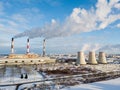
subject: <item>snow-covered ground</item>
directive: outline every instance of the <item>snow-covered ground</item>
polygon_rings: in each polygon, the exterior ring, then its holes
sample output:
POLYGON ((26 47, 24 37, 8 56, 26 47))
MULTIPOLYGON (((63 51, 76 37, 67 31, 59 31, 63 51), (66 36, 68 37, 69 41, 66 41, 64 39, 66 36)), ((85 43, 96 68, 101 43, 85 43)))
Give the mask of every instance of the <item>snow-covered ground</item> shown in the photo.
MULTIPOLYGON (((27 66, 19 67, 11 66, 7 66, 5 67, 0 67, 0 85, 5 84, 13 83, 22 82, 26 82, 32 80, 33 81, 39 79, 43 79, 42 75, 39 74, 39 73, 32 69, 32 67, 27 66), (26 73, 28 74, 28 79, 21 79, 20 76, 23 72, 23 74, 26 73)), ((0 86, 0 90, 15 90, 16 86, 0 86)))
POLYGON ((13 67, 9 66, 6 66, 8 67, 0 68, 0 85, 5 84, 13 83, 22 82, 33 80, 32 81, 39 79, 43 79, 42 75, 39 74, 39 73, 32 69, 32 67, 27 66, 19 67, 11 66, 13 67), (21 77, 21 74, 26 74, 27 72, 28 77, 26 80, 25 78, 23 79, 19 78, 21 77))
POLYGON ((19 67, 11 66, 7 66, 3 68, 0 68, 0 83, 10 82, 14 82, 18 81, 19 82, 25 80, 20 78, 21 76, 21 74, 23 74, 27 73, 28 75, 28 79, 24 79, 27 80, 40 79, 41 78, 42 80, 42 75, 39 74, 39 73, 32 69, 32 67, 27 66, 19 67))
MULTIPOLYGON (((43 79, 43 76, 39 74, 39 73, 34 70, 33 69, 33 68, 28 66, 18 67, 12 66, 14 67, 0 67, 0 84, 7 83, 15 82, 13 83, 20 82, 34 80, 43 79), (28 75, 28 79, 21 79, 20 77, 21 73, 27 73, 28 75)), ((98 82, 86 84, 76 85, 77 86, 66 87, 63 89, 60 90, 119 90, 120 88, 120 78, 116 78, 118 79, 113 79, 111 80, 98 82)), ((8 86, 4 87, 0 86, 0 90, 15 90, 16 86, 8 86)), ((25 87, 31 87, 35 84, 33 83, 29 84, 25 84, 20 86, 19 89, 20 90, 25 87)), ((103 65, 102 69, 104 67, 110 68, 114 65, 103 65)), ((119 66, 116 68, 120 69, 119 66)), ((96 68, 96 67, 97 66, 93 67, 96 68)), ((55 90, 54 88, 53 90, 55 90)), ((101 70, 101 67, 100 68, 101 70)))
POLYGON ((0 86, 0 90, 15 90, 16 88, 16 86, 2 86, 4 87, 0 86))
MULTIPOLYGON (((63 88, 65 89, 60 89, 63 90, 120 90, 120 78, 116 78, 118 79, 114 79, 105 81, 95 82, 96 83, 83 84, 74 86, 63 88)), ((9 86, 7 87, 0 87, 0 90, 15 90, 15 86, 9 86)), ((24 87, 28 86, 26 87, 30 87, 34 84, 27 84, 25 85, 21 85, 19 89, 20 90, 22 90, 20 88, 24 87)), ((52 90, 57 90, 55 89, 54 89, 52 90)))
POLYGON ((102 81, 93 83, 85 84, 78 85, 69 87, 67 87, 61 90, 120 90, 120 78, 116 78, 118 79, 114 79, 106 81, 102 81))

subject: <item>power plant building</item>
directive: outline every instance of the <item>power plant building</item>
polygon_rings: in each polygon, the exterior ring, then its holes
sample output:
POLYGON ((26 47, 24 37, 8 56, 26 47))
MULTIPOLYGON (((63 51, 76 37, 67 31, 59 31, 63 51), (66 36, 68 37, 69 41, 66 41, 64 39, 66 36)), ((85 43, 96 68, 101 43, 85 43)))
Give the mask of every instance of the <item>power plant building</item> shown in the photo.
MULTIPOLYGON (((38 63, 44 63, 42 62, 47 63, 55 63, 56 61, 56 59, 51 59, 50 57, 46 57, 45 54, 45 38, 43 41, 43 52, 42 56, 37 55, 39 54, 34 54, 30 53, 30 42, 28 37, 27 41, 26 54, 15 54, 14 51, 14 38, 12 38, 11 43, 11 54, 9 54, 7 58, 4 58, 0 59, 0 63, 3 64, 9 63, 13 64, 11 63, 17 64, 17 62, 22 63, 22 62, 26 62, 26 64, 33 64, 33 62, 38 63)), ((77 53, 77 57, 76 64, 79 65, 84 65, 88 63, 89 64, 96 64, 100 63, 101 64, 105 64, 107 63, 106 59, 105 54, 104 52, 99 52, 99 57, 98 55, 99 60, 97 63, 95 53, 94 51, 89 52, 89 57, 87 62, 86 63, 84 52, 81 51, 77 53)))
POLYGON ((0 63, 1 65, 8 64, 23 64, 23 61, 25 65, 25 63, 28 64, 33 64, 37 63, 35 64, 39 63, 37 64, 42 63, 54 63, 57 61, 54 59, 49 58, 51 57, 46 57, 45 54, 45 41, 44 39, 43 48, 43 57, 38 55, 39 54, 34 54, 30 53, 30 48, 29 37, 27 40, 27 45, 26 49, 27 47, 26 54, 15 54, 14 51, 14 38, 12 38, 11 43, 11 54, 9 54, 7 58, 2 58, 0 59, 0 63))

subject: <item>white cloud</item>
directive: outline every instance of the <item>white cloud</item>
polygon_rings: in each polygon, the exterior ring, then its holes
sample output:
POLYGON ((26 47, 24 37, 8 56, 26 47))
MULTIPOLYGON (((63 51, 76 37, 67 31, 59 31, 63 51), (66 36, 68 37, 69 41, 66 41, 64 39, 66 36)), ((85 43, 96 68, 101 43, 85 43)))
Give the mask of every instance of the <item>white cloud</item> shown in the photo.
POLYGON ((107 19, 108 14, 111 12, 111 8, 108 4, 107 0, 98 0, 98 2, 96 6, 97 7, 96 12, 97 19, 100 21, 103 21, 106 17, 107 19))
MULTIPOLYGON (((78 34, 84 32, 88 32, 96 30, 100 30, 104 29, 110 25, 111 24, 116 22, 114 21, 120 20, 120 12, 114 12, 115 8, 117 10, 119 9, 114 7, 114 6, 119 3, 118 1, 120 0, 110 0, 109 2, 106 0, 98 0, 97 5, 96 3, 96 8, 94 8, 92 7, 91 9, 87 10, 83 8, 74 8, 72 13, 66 18, 64 22, 60 23, 55 20, 53 20, 52 21, 50 24, 46 24, 43 28, 34 28, 30 31, 32 32, 31 34, 29 30, 29 33, 25 32, 23 33, 25 34, 21 34, 21 35, 28 36, 33 38, 38 37, 50 38, 57 37, 67 36, 75 34, 78 34), (54 21, 55 21, 54 26, 53 23, 54 21), (114 10, 112 9, 114 8, 114 10)), ((20 35, 20 34, 18 35, 19 37, 20 35)))
MULTIPOLYGON (((96 9, 92 8, 90 10, 80 9, 82 8, 77 8, 73 9, 73 11, 71 15, 67 18, 66 25, 65 27, 68 27, 70 30, 70 28, 74 30, 72 31, 84 32, 88 32, 94 30, 100 30, 105 28, 110 24, 115 22, 115 21, 120 19, 120 12, 117 14, 114 13, 114 14, 111 13, 115 12, 111 9, 114 8, 114 5, 117 5, 119 0, 110 0, 110 2, 107 2, 107 0, 98 0, 97 4, 96 5, 96 9)), ((115 9, 117 9, 116 7, 115 9)))
POLYGON ((120 9, 120 3, 116 3, 118 4, 115 4, 115 8, 116 8, 120 9))
POLYGON ((120 27, 120 23, 116 25, 119 29, 120 27))
MULTIPOLYGON (((24 35, 32 37, 38 37, 42 36, 46 38, 58 37, 71 35, 73 34, 77 34, 83 32, 89 32, 95 30, 99 30, 104 29, 110 25, 111 24, 118 20, 120 20, 120 12, 115 13, 116 9, 118 12, 119 8, 119 4, 118 1, 120 0, 110 0, 108 3, 108 0, 98 0, 98 1, 95 8, 92 7, 88 10, 87 10, 83 8, 74 8, 71 14, 66 18, 64 22, 60 23, 58 22, 54 19, 51 20, 51 23, 46 25, 42 28, 34 28, 30 31, 27 32, 27 34, 22 34, 24 37, 24 35)), ((34 26, 33 24, 35 23, 39 24, 41 22, 40 19, 44 16, 40 14, 40 10, 37 8, 26 8, 22 10, 20 11, 22 12, 15 13, 9 16, 7 14, 2 17, 4 18, 0 18, 0 33, 4 33, 4 37, 7 34, 12 35, 18 33, 34 26)), ((96 51, 97 50, 101 47, 100 46, 99 44, 84 44, 81 50, 85 51, 88 50, 92 50, 96 51)), ((5 13, 4 8, 2 3, 0 3, 0 13, 5 13)), ((119 27, 119 23, 117 26, 119 27)), ((48 1, 49 2, 52 0, 48 1)), ((1 36, 0 38, 2 38, 1 36)), ((28 1, 29 3, 29 0, 28 1)))
MULTIPOLYGON (((0 33, 3 34, 8 35, 6 34, 10 35, 14 35, 18 33, 19 33, 21 32, 13 28, 10 27, 12 26, 7 26, 1 23, 0 26, 0 33)), ((8 22, 12 24, 13 23, 14 25, 14 23, 10 21, 8 22)), ((1 38, 3 38, 2 36, 1 38)))
POLYGON ((55 24, 57 22, 55 21, 57 20, 53 19, 52 18, 51 23, 55 24))
POLYGON ((12 17, 12 19, 18 22, 25 23, 27 23, 28 22, 25 17, 21 14, 13 14, 12 17))
MULTIPOLYGON (((0 27, 0 32, 3 32, 7 34, 7 33, 10 34, 14 35, 21 32, 29 29, 33 27, 34 26, 34 22, 39 21, 42 17, 42 16, 39 11, 39 9, 35 8, 29 8, 31 9, 26 8, 22 10, 20 10, 22 11, 18 13, 14 13, 8 16, 6 12, 4 11, 3 11, 5 15, 0 15, 4 18, 0 18, 0 25, 1 29, 0 27), (31 26, 31 20, 33 24, 31 26), (35 17, 33 16, 36 15, 35 17)), ((4 4, 3 7, 4 9, 4 4)))
POLYGON ((20 26, 19 25, 21 24, 17 23, 14 21, 10 19, 6 18, 2 18, 1 20, 0 18, 0 33, 2 33, 3 31, 3 33, 7 34, 11 35, 9 34, 13 35, 21 32, 19 30, 20 26))
POLYGON ((100 24, 99 29, 103 29, 107 27, 107 26, 115 21, 120 19, 120 14, 116 15, 109 15, 109 17, 107 18, 100 24))
POLYGON ((0 2, 0 42, 1 40, 0 48, 7 46, 8 48, 10 45, 10 41, 11 37, 15 36, 14 35, 29 29, 33 27, 34 22, 39 21, 40 23, 40 18, 41 20, 42 16, 39 11, 39 9, 35 8, 29 8, 21 9, 21 12, 13 13, 15 12, 13 12, 8 15, 8 13, 6 9, 12 5, 13 4, 7 3, 10 5, 6 5, 6 3, 4 3, 0 2))

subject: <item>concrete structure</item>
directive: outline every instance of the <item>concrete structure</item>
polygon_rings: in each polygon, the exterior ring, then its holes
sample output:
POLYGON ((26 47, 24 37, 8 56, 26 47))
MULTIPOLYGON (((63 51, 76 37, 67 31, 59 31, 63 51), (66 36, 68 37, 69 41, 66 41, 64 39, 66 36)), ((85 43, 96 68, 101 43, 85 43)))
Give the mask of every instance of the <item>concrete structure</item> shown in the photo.
POLYGON ((55 63, 56 61, 56 59, 52 59, 49 57, 45 57, 45 39, 44 38, 43 45, 43 55, 44 57, 42 57, 37 54, 32 54, 31 55, 30 50, 29 37, 27 40, 27 49, 26 53, 28 54, 14 54, 14 38, 12 38, 11 43, 11 54, 8 55, 8 56, 4 58, 0 58, 0 65, 11 65, 15 64, 13 65, 22 64, 34 64, 49 63, 55 63))
POLYGON ((80 51, 82 52, 78 52, 78 54, 76 64, 82 64, 82 65, 86 64, 85 57, 84 56, 84 52, 80 51))
POLYGON ((39 55, 37 54, 32 54, 28 53, 30 54, 9 54, 8 59, 28 59, 39 58, 39 55))
POLYGON ((29 38, 27 40, 27 54, 30 53, 30 49, 29 38))
POLYGON ((52 59, 48 57, 40 57, 38 58, 22 58, 24 59, 16 58, 17 59, 13 58, 15 59, 9 58, 0 58, 0 65, 19 65, 23 64, 27 65, 34 64, 41 64, 50 63, 54 63, 57 61, 54 59, 52 59))
POLYGON ((43 41, 43 57, 45 57, 45 46, 46 42, 45 44, 45 38, 43 41))
POLYGON ((92 64, 97 64, 96 57, 95 56, 95 52, 93 51, 91 52, 89 52, 89 62, 87 63, 92 64))
POLYGON ((105 53, 103 52, 99 52, 99 63, 104 64, 106 64, 107 63, 105 53))
POLYGON ((14 52, 14 38, 12 38, 11 43, 11 54, 15 53, 14 52))

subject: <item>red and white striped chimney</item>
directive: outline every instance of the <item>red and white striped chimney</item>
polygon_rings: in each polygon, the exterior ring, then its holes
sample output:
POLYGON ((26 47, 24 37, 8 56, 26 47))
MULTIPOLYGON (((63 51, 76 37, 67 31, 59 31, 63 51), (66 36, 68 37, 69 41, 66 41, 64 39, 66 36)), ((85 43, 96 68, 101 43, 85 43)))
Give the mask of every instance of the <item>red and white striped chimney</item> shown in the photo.
POLYGON ((27 40, 27 55, 30 51, 30 49, 29 38, 27 40))
POLYGON ((14 52, 14 38, 12 38, 11 41, 11 54, 15 53, 14 52))
POLYGON ((45 55, 45 38, 43 41, 43 58, 45 55))

